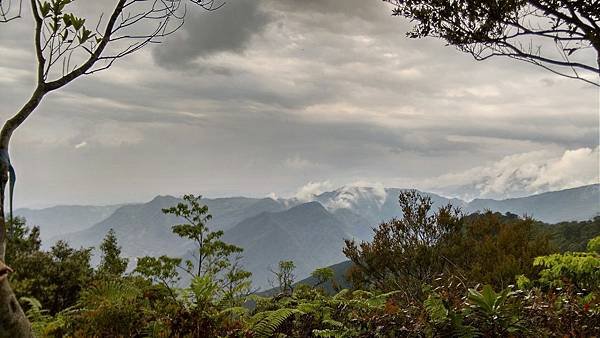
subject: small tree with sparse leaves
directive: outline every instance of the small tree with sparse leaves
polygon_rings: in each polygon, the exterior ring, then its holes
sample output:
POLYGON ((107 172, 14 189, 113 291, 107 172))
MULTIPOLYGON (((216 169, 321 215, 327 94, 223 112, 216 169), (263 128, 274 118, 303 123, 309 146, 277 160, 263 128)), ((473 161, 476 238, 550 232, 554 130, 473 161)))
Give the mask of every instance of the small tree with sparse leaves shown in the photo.
POLYGON ((326 282, 333 281, 334 277, 334 273, 333 269, 327 267, 325 268, 319 268, 312 272, 311 276, 316 279, 315 287, 318 286, 325 284, 326 282))
POLYGON ((270 282, 272 286, 277 288, 282 293, 290 296, 293 292, 293 286, 296 277, 294 271, 296 267, 293 261, 289 261, 281 260, 278 265, 278 270, 270 270, 274 276, 274 280, 271 280, 270 282))
POLYGON ((185 261, 185 270, 193 276, 216 275, 231 265, 230 256, 241 253, 244 249, 224 242, 219 239, 224 235, 223 231, 211 231, 207 226, 208 221, 212 220, 212 215, 208 213, 208 207, 200 203, 201 196, 190 195, 183 196, 183 202, 179 203, 175 206, 163 209, 163 213, 173 215, 183 219, 187 222, 172 226, 172 231, 180 237, 190 239, 196 244, 197 250, 194 254, 198 262, 195 263, 190 260, 185 261), (196 267, 195 271, 191 268, 196 267))
POLYGON ((172 226, 172 231, 180 237, 192 240, 196 246, 194 253, 195 261, 190 259, 172 258, 165 256, 159 258, 145 257, 138 260, 138 267, 135 271, 146 277, 154 279, 171 289, 180 279, 178 269, 183 271, 192 277, 193 281, 203 280, 219 286, 220 293, 216 294, 221 300, 233 305, 242 298, 248 295, 251 289, 251 273, 243 269, 241 263, 243 249, 234 245, 226 243, 220 240, 223 235, 223 231, 210 231, 207 224, 212 218, 206 205, 200 204, 201 196, 190 195, 183 196, 183 201, 172 207, 161 210, 166 214, 177 216, 186 222, 172 226))

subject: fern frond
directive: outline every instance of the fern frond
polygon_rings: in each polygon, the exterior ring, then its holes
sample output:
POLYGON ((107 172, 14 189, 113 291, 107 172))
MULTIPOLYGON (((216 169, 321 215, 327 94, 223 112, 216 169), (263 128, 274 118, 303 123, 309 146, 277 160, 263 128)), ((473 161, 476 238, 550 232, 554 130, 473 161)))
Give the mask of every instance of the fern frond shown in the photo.
POLYGON ((272 337, 275 333, 287 319, 296 314, 303 314, 303 312, 296 309, 282 308, 277 310, 264 312, 264 316, 256 321, 254 326, 253 326, 252 330, 256 335, 256 337, 263 337, 265 338, 272 337))
POLYGON ((434 323, 441 323, 445 322, 448 318, 448 311, 444 305, 443 302, 439 296, 435 294, 431 294, 424 302, 424 306, 429 316, 434 323))
POLYGON ((324 338, 341 338, 346 337, 345 331, 328 329, 318 330, 320 329, 314 329, 312 332, 315 337, 324 338))
POLYGON ((321 311, 324 310, 325 305, 321 303, 323 302, 305 302, 307 303, 302 303, 297 306, 297 309, 305 313, 312 314, 323 312, 321 311))
POLYGON ((119 280, 106 280, 108 281, 103 281, 82 292, 78 303, 83 307, 96 306, 100 304, 119 304, 124 303, 141 295, 141 290, 127 282, 119 280))
POLYGON ((41 303, 37 299, 30 297, 21 297, 20 300, 21 302, 26 304, 29 305, 29 309, 27 310, 26 315, 31 322, 39 321, 44 318, 44 316, 41 303))
POLYGON ((390 297, 400 292, 398 291, 393 291, 391 292, 390 292, 374 296, 373 296, 367 300, 367 304, 371 307, 379 307, 384 305, 390 297))
POLYGON ((333 300, 338 300, 344 297, 350 292, 349 289, 344 289, 342 290, 332 297, 333 300))
POLYGON ((323 320, 322 323, 329 326, 337 328, 345 328, 345 325, 341 322, 335 320, 329 319, 325 319, 327 320, 323 320))
POLYGON ((227 308, 219 312, 219 315, 231 315, 235 317, 240 317, 244 316, 248 313, 248 309, 244 307, 230 307, 232 308, 227 308))
POLYGON ((356 291, 352 292, 352 296, 355 298, 369 298, 373 297, 373 293, 363 290, 354 290, 356 291))

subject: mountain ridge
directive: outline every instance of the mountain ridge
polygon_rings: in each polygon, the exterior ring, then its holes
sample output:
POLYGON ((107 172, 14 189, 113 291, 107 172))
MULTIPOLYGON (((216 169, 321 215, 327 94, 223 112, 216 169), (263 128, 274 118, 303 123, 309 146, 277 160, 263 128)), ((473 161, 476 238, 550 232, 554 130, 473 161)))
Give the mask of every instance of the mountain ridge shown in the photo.
POLYGON ((313 271, 315 265, 320 266, 331 265, 344 257, 342 252, 343 240, 349 236, 345 229, 345 225, 328 211, 319 202, 309 202, 291 208, 287 210, 273 213, 265 212, 241 222, 235 227, 225 232, 222 240, 245 248, 242 262, 247 270, 253 273, 253 280, 258 287, 266 287, 269 282, 269 269, 275 269, 280 260, 293 260, 296 265, 296 273, 300 275, 306 275, 313 271))
MULTIPOLYGON (((361 187, 343 187, 319 194, 308 200, 236 197, 211 199, 203 199, 214 219, 207 224, 210 230, 224 230, 223 240, 244 247, 247 266, 255 275, 258 286, 265 287, 268 282, 268 269, 276 266, 278 260, 289 259, 296 261, 299 277, 305 277, 316 267, 334 264, 343 259, 341 251, 343 239, 370 240, 373 233, 371 228, 394 217, 401 217, 401 211, 398 205, 398 196, 401 191, 410 189, 361 187), (312 235, 322 233, 321 238, 312 235)), ((145 203, 124 205, 115 209, 111 215, 84 230, 56 236, 52 240, 64 239, 76 247, 98 246, 110 228, 115 229, 125 255, 131 258, 147 255, 168 255, 181 257, 189 254, 192 244, 177 237, 171 231, 171 226, 182 221, 173 216, 163 214, 162 209, 179 203, 182 199, 167 195, 160 195, 145 203)), ((588 219, 600 213, 600 183, 576 188, 505 200, 480 199, 468 202, 457 199, 450 199, 433 193, 421 192, 432 199, 434 209, 450 203, 462 208, 467 213, 488 210, 532 215, 544 222, 553 222, 588 219)))

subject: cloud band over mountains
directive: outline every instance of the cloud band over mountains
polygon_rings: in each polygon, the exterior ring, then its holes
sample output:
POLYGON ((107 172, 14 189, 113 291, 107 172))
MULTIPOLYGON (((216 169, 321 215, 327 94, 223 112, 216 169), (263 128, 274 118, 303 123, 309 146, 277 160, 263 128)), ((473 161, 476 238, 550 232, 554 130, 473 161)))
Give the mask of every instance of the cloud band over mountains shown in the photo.
POLYGON ((566 189, 586 185, 600 183, 600 148, 582 148, 571 150, 567 150, 561 154, 557 154, 546 151, 537 151, 507 156, 500 160, 485 166, 479 166, 463 172, 443 175, 426 181, 422 184, 424 188, 450 196, 460 197, 469 200, 475 198, 495 198, 518 197, 550 191, 566 189))

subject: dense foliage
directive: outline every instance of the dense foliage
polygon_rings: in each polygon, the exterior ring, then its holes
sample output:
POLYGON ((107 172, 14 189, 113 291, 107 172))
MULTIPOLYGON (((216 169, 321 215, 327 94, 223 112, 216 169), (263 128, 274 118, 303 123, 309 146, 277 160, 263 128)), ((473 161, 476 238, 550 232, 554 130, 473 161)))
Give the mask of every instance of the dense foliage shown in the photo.
POLYGON ((459 266, 467 280, 471 282, 471 287, 476 283, 490 284, 498 289, 504 289, 515 282, 515 276, 521 274, 530 277, 535 276, 539 269, 533 265, 535 258, 555 251, 550 234, 545 231, 536 231, 535 220, 528 218, 522 219, 510 214, 503 216, 498 213, 487 212, 483 214, 475 214, 464 218, 462 235, 454 247, 454 251, 448 258, 455 261, 455 266, 459 266))
POLYGON ((591 220, 583 221, 561 222, 561 223, 550 225, 540 225, 541 228, 546 230, 552 234, 553 240, 558 247, 559 251, 563 252, 568 251, 585 251, 589 239, 600 234, 600 216, 597 216, 591 220))
POLYGON ((90 249, 75 250, 60 242, 47 252, 40 250, 39 231, 35 228, 29 230, 21 219, 13 223, 11 229, 12 260, 17 267, 23 264, 44 264, 37 272, 17 271, 11 277, 37 335, 44 337, 396 337, 451 336, 474 337, 539 336, 598 336, 600 328, 600 236, 588 238, 586 248, 578 252, 560 252, 553 243, 567 243, 563 238, 558 239, 533 220, 491 213, 463 216, 449 205, 433 212, 429 199, 414 192, 406 192, 399 197, 405 216, 380 225, 372 242, 347 242, 346 253, 356 264, 350 273, 355 288, 332 291, 325 283, 337 285, 335 272, 330 268, 319 268, 313 274, 314 285, 294 285, 294 262, 284 260, 274 272, 274 296, 258 296, 250 292, 249 274, 239 264, 241 249, 219 241, 220 233, 210 231, 207 226, 210 216, 197 197, 189 195, 182 204, 163 211, 181 216, 185 223, 173 227, 174 232, 196 244, 196 253, 203 257, 203 263, 166 256, 138 258, 135 270, 125 274, 126 260, 120 256, 120 248, 113 232, 109 232, 101 246, 102 262, 95 271, 90 265, 90 249), (190 277, 186 283, 181 274, 190 277))
POLYGON ((479 283, 488 284, 500 289, 515 283, 515 276, 521 274, 531 277, 540 269, 533 266, 534 258, 553 252, 550 234, 539 230, 534 219, 522 219, 514 215, 489 212, 464 216, 450 206, 445 206, 433 213, 431 199, 414 192, 405 192, 400 195, 399 202, 404 215, 402 219, 396 219, 383 223, 376 229, 373 241, 358 244, 353 241, 346 241, 344 252, 354 264, 350 276, 355 285, 386 290, 402 289, 408 297, 416 297, 421 301, 423 296, 422 287, 430 283, 441 274, 460 276, 466 285, 473 286, 479 283))
POLYGON ((9 254, 6 261, 11 266, 18 267, 10 277, 10 282, 17 297, 32 297, 40 301, 49 312, 53 314, 74 305, 78 299, 81 291, 94 277, 94 272, 90 264, 91 249, 72 249, 67 243, 59 241, 48 251, 42 251, 39 236, 39 229, 35 228, 29 230, 22 219, 15 218, 9 226, 9 254))
POLYGON ((374 287, 380 289, 403 289, 407 297, 420 294, 422 283, 430 283, 436 276, 447 268, 449 262, 445 259, 446 253, 450 248, 448 244, 454 242, 454 238, 459 237, 461 229, 461 218, 458 212, 449 205, 441 208, 436 213, 431 213, 432 202, 429 197, 423 196, 414 191, 410 191, 400 194, 399 201, 403 214, 403 219, 396 219, 383 223, 377 228, 372 242, 363 242, 359 244, 352 240, 347 240, 344 253, 355 264, 355 268, 351 276, 354 283, 363 287, 374 287))

